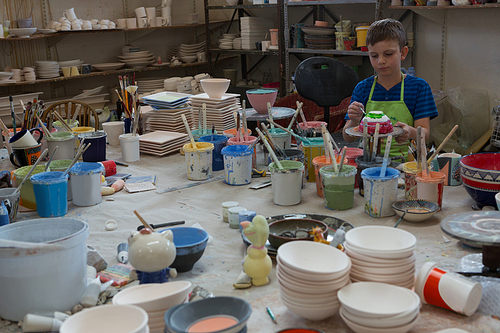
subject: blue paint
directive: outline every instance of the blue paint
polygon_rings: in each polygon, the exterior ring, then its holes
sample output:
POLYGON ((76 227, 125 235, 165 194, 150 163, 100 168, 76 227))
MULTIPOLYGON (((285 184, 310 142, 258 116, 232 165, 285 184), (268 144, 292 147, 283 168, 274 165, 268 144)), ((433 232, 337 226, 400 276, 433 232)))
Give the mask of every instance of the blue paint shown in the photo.
POLYGON ((0 202, 0 226, 1 226, 9 224, 9 213, 2 199, 0 202))
POLYGON ((87 162, 80 162, 78 163, 77 163, 71 168, 69 173, 72 175, 80 176, 89 175, 100 173, 104 171, 104 169, 103 165, 99 163, 87 162))
POLYGON ((81 142, 81 144, 85 143, 86 144, 91 143, 91 146, 84 152, 82 156, 84 162, 98 162, 106 160, 106 133, 101 131, 97 132, 92 132, 79 134, 78 136, 81 142))
POLYGON ((376 218, 391 216, 395 214, 391 204, 397 200, 397 180, 401 174, 397 169, 391 168, 387 168, 386 174, 384 177, 380 177, 381 166, 364 169, 361 173, 361 177, 364 183, 365 209, 365 213, 373 217, 378 217, 376 218))
POLYGON ((273 93, 278 91, 277 89, 273 88, 263 88, 261 89, 255 89, 247 90, 246 93, 249 94, 260 94, 260 95, 264 94, 268 94, 273 93))
POLYGON ((66 215, 68 210, 67 195, 67 189, 68 175, 63 176, 64 173, 60 171, 54 171, 50 172, 44 172, 31 176, 30 180, 33 185, 33 188, 37 205, 37 211, 40 217, 57 217, 66 215))
POLYGON ((200 142, 206 142, 214 144, 214 149, 212 155, 212 171, 219 171, 224 169, 224 165, 223 158, 221 151, 227 144, 228 138, 224 135, 214 135, 212 140, 212 135, 201 136, 198 140, 200 142))
POLYGON ((145 272, 137 270, 136 271, 138 280, 140 281, 140 284, 155 283, 164 283, 168 282, 168 279, 172 277, 170 273, 170 267, 169 269, 168 267, 164 269, 159 271, 151 272, 145 272))
POLYGON ((250 146, 242 145, 231 145, 223 148, 221 152, 224 158, 224 168, 226 179, 223 181, 231 185, 245 185, 251 183, 252 179, 252 157, 254 149, 246 149, 250 146))
POLYGON ((252 222, 253 218, 256 216, 256 212, 255 211, 247 210, 245 211, 243 211, 239 212, 239 229, 241 233, 243 229, 243 227, 241 226, 241 222, 247 221, 252 222))
POLYGON ((174 261, 170 266, 177 269, 178 272, 185 272, 191 270, 194 264, 200 259, 204 252, 208 241, 209 235, 205 230, 192 227, 177 227, 161 230, 160 232, 167 230, 173 231, 173 241, 176 247, 176 257, 174 261))

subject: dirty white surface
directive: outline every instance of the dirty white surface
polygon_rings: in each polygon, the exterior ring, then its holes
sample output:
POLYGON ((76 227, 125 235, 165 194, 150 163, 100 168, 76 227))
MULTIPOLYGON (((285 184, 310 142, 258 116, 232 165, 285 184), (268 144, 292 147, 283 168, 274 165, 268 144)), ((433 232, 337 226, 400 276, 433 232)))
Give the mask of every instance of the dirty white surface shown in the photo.
MULTIPOLYGON (((132 212, 136 209, 148 223, 154 224, 172 221, 185 220, 188 227, 198 222, 213 238, 204 254, 191 271, 179 274, 176 280, 188 280, 211 291, 217 296, 225 295, 239 297, 248 301, 253 310, 247 326, 249 333, 272 332, 291 327, 308 327, 335 333, 351 332, 338 315, 317 323, 303 319, 290 312, 282 303, 279 296, 279 288, 275 273, 275 261, 268 285, 237 290, 232 287, 242 270, 241 265, 246 249, 238 230, 229 228, 229 224, 222 221, 221 203, 225 201, 238 201, 241 205, 266 217, 288 213, 309 213, 329 215, 348 221, 355 226, 370 225, 394 226, 398 216, 376 219, 364 214, 364 198, 355 190, 353 209, 345 211, 332 211, 325 208, 323 200, 317 196, 315 183, 306 182, 302 192, 302 202, 295 206, 278 206, 273 203, 271 187, 255 190, 249 189, 251 185, 231 186, 219 181, 163 194, 153 191, 131 194, 122 191, 111 196, 115 201, 107 201, 105 196, 101 204, 91 207, 77 207, 70 204, 68 217, 84 220, 90 224, 90 236, 86 244, 93 246, 108 261, 108 267, 116 263, 117 245, 126 241, 131 231, 136 229, 140 222, 132 212), (105 231, 104 224, 109 219, 115 219, 119 223, 116 231, 105 231), (278 324, 273 323, 266 311, 266 306, 272 308, 278 324)), ((452 271, 462 256, 479 251, 462 244, 448 235, 449 242, 445 242, 440 226, 440 221, 450 214, 469 211, 473 203, 462 186, 445 187, 443 209, 425 222, 414 224, 403 220, 398 227, 414 234, 417 238, 417 271, 425 261, 435 261, 441 269, 452 271)), ((422 305, 420 321, 411 332, 435 332, 442 329, 456 327, 472 332, 500 332, 500 320, 478 313, 469 317, 429 305, 422 305)), ((126 167, 117 166, 120 173, 130 173, 134 176, 157 175, 157 190, 190 183, 186 176, 186 166, 183 155, 173 154, 162 158, 141 154, 141 160, 126 167)), ((0 332, 21 332, 17 324, 0 321, 0 332)), ((108 147, 108 158, 120 161, 121 155, 119 147, 108 147)), ((18 214, 18 220, 38 218, 36 211, 18 214)), ((0 170, 13 170, 12 165, 5 158, 0 160, 0 170)), ((254 184, 271 178, 253 178, 254 184)), ((399 201, 405 197, 401 188, 398 193, 399 201)), ((223 171, 217 171, 214 176, 223 175, 223 171)))

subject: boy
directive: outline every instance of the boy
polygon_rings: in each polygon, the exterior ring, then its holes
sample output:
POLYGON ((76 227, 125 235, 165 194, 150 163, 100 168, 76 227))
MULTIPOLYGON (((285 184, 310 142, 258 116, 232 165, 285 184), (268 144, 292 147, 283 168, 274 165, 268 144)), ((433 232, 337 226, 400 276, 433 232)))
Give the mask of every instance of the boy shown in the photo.
POLYGON ((393 19, 383 19, 372 24, 367 31, 366 43, 368 48, 370 62, 377 74, 360 82, 354 90, 346 117, 347 122, 344 127, 343 136, 346 141, 353 142, 356 138, 346 134, 345 129, 358 126, 363 116, 363 110, 367 113, 371 111, 382 111, 390 118, 393 125, 401 127, 405 133, 393 139, 390 156, 407 156, 409 139, 416 140, 417 132, 416 128, 420 125, 427 141, 429 136, 430 120, 438 115, 431 88, 425 80, 411 76, 403 75, 401 71, 401 61, 405 59, 408 53, 404 28, 401 23, 393 19))

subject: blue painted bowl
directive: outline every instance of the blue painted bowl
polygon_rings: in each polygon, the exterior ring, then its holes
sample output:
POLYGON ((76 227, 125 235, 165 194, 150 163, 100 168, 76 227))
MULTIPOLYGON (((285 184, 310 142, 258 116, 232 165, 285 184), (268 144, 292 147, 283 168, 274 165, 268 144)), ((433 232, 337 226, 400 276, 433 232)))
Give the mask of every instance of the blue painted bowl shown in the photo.
POLYGON ((173 240, 176 247, 176 257, 174 261, 169 267, 174 268, 179 272, 185 272, 191 270, 196 262, 200 259, 204 252, 207 244, 209 235, 206 231, 198 228, 190 227, 174 227, 176 228, 171 228, 160 231, 171 230, 173 234, 174 238, 173 240))
POLYGON ((460 169, 462 181, 466 190, 469 195, 476 203, 479 208, 486 206, 491 206, 495 207, 495 194, 500 192, 500 153, 478 153, 465 156, 460 160, 460 169))

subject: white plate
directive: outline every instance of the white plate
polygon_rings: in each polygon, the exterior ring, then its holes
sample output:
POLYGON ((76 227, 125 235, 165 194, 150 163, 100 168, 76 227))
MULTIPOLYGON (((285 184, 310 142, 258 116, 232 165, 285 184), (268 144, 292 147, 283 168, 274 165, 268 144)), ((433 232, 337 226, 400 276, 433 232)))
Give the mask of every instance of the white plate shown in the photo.
POLYGON ((98 70, 103 71, 110 70, 114 70, 122 68, 125 64, 123 63, 101 63, 97 64, 92 64, 92 67, 98 70))
POLYGON ((37 31, 43 34, 52 34, 57 33, 57 31, 52 29, 38 29, 37 31))

